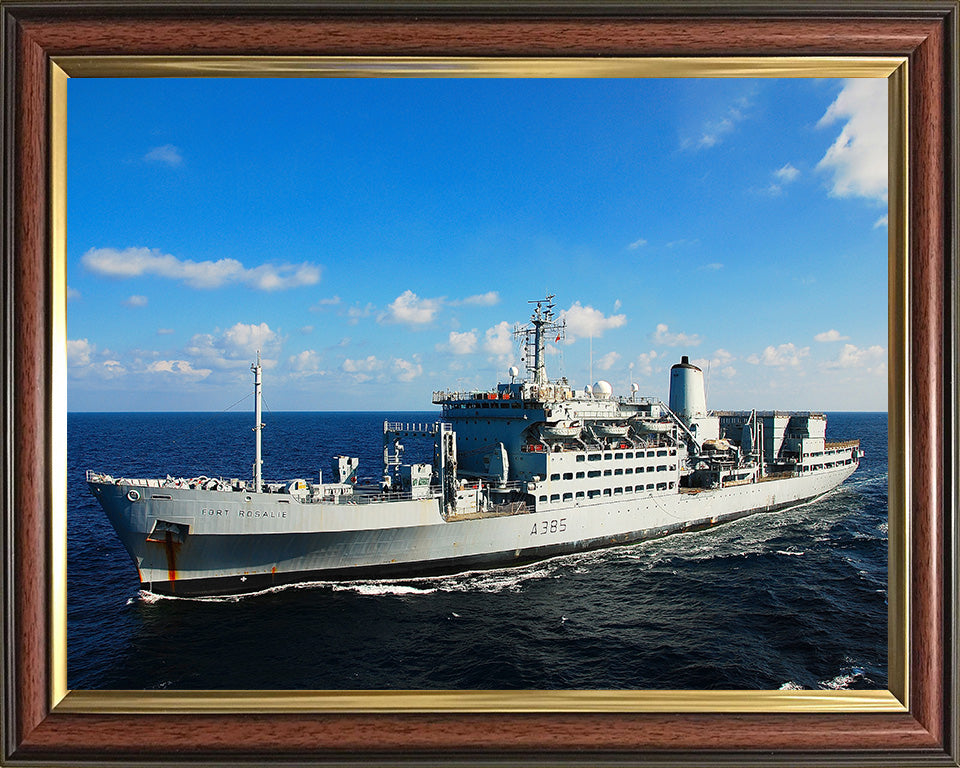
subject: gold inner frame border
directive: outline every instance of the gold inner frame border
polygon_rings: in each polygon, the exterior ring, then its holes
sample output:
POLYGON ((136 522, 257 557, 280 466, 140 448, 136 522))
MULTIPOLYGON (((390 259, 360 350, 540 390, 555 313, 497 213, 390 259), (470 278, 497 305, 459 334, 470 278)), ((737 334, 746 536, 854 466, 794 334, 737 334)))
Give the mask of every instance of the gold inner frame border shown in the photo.
POLYGON ((908 63, 906 57, 817 56, 807 57, 672 57, 548 58, 455 57, 125 56, 53 56, 50 70, 50 261, 52 280, 48 319, 51 332, 51 488, 50 701, 53 712, 111 714, 148 713, 475 713, 638 712, 713 713, 901 713, 909 711, 909 560, 911 519, 909 507, 909 312, 908 63), (304 77, 348 77, 703 78, 880 77, 888 79, 888 476, 888 691, 732 690, 697 690, 357 691, 72 691, 67 688, 66 520, 67 382, 66 366, 67 194, 67 129, 68 79, 79 78, 224 77, 273 78, 304 77))

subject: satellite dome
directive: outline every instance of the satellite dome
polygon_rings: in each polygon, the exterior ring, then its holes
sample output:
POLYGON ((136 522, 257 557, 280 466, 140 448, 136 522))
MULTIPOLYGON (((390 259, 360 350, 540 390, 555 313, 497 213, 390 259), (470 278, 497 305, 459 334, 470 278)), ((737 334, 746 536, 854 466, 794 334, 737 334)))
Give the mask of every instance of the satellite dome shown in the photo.
POLYGON ((639 385, 636 383, 632 383, 631 386, 631 392, 635 393, 639 391, 639 385))
POLYGON ((593 393, 595 397, 602 398, 607 398, 612 394, 613 390, 612 385, 608 382, 604 380, 598 380, 593 386, 593 393))
POLYGON ((519 373, 519 369, 515 366, 511 366, 508 370, 508 375, 512 376, 511 377, 511 378, 515 378, 519 373))

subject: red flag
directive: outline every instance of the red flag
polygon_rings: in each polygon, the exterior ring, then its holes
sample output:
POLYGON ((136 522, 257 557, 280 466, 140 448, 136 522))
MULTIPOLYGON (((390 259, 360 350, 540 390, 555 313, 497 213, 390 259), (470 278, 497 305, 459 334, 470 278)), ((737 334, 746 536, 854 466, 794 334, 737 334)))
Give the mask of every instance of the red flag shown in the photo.
POLYGON ((558 334, 555 340, 555 343, 560 341, 561 336, 562 335, 558 333, 558 334))

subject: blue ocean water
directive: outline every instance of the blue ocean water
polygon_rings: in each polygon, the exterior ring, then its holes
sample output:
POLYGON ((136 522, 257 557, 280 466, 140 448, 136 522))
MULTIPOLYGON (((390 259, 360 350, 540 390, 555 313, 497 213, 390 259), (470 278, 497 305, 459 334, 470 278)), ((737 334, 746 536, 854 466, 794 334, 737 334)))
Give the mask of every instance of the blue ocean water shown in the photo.
MULTIPOLYGON (((160 598, 140 591, 134 567, 83 479, 88 468, 120 476, 213 475, 248 478, 253 458, 252 415, 244 413, 73 413, 68 416, 68 686, 74 689, 667 689, 887 688, 887 415, 882 413, 829 413, 828 440, 860 438, 866 454, 857 472, 842 486, 816 502, 777 513, 759 514, 706 531, 676 535, 635 545, 554 559, 522 568, 402 582, 321 583, 282 588, 251 596, 200 600, 160 598)), ((437 413, 271 413, 264 434, 264 476, 269 479, 329 477, 331 455, 360 456, 362 476, 377 477, 381 465, 383 420, 434 421, 437 413)), ((430 457, 431 446, 408 439, 405 460, 430 457)))

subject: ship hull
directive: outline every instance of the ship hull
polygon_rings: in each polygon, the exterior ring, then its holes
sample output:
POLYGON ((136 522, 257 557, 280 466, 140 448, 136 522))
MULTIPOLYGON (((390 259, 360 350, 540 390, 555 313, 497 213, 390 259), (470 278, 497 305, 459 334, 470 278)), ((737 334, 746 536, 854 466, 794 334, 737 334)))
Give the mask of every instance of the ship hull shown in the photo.
POLYGON ((160 594, 186 597, 243 594, 285 584, 325 581, 411 578, 521 565, 555 556, 638 542, 679 532, 705 528, 752 514, 786 508, 815 499, 842 483, 856 468, 856 464, 791 477, 708 490, 639 494, 576 504, 557 504, 529 513, 444 520, 437 498, 365 504, 303 503, 277 499, 272 495, 147 488, 127 482, 89 483, 135 564, 144 589, 160 594))

